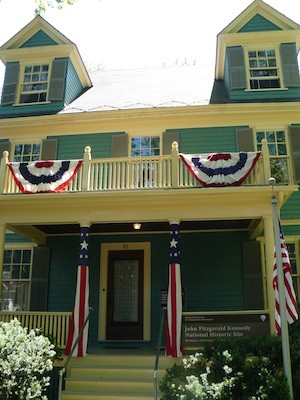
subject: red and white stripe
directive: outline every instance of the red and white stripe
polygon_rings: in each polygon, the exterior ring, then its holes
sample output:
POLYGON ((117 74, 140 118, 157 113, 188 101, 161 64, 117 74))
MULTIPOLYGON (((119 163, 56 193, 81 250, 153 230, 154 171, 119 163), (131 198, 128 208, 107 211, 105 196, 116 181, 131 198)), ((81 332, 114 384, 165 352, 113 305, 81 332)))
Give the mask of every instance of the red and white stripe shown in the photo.
MULTIPOLYGON (((89 271, 88 266, 78 266, 77 279, 77 284, 75 300, 74 308, 72 314, 71 324, 70 324, 68 340, 66 347, 65 354, 68 355, 73 347, 81 329, 89 313, 89 283, 89 271)), ((81 357, 87 355, 88 329, 89 322, 87 322, 82 335, 73 353, 73 356, 81 357)))
POLYGON ((182 294, 181 279, 180 264, 170 264, 169 269, 169 277, 168 298, 166 331, 166 355, 174 357, 181 357, 183 353, 181 346, 181 336, 182 314, 182 294))
MULTIPOLYGON (((283 271, 284 279, 285 296, 286 306, 287 321, 290 325, 298 319, 298 310, 295 293, 293 285, 292 276, 292 271, 288 253, 283 236, 282 231, 280 225, 280 239, 283 271)), ((280 304, 279 300, 278 279, 278 275, 276 255, 276 251, 275 250, 274 259, 273 286, 275 293, 275 327, 279 336, 281 333, 281 325, 280 304)))

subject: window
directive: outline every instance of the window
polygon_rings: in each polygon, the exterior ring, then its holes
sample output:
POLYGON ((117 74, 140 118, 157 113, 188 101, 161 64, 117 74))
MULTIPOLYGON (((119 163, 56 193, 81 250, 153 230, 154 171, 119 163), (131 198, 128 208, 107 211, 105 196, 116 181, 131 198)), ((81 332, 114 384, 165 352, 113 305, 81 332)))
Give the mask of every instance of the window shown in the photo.
POLYGON ((277 65, 276 54, 275 49, 269 49, 265 50, 252 50, 248 51, 249 74, 250 76, 250 89, 257 90, 271 89, 276 88, 280 88, 279 70, 277 65))
POLYGON ((152 156, 156 156, 160 155, 160 137, 158 136, 145 136, 141 137, 132 137, 131 140, 131 156, 134 157, 152 156))
POLYGON ((49 72, 49 64, 43 64, 41 65, 27 65, 24 67, 23 80, 20 90, 20 98, 19 103, 34 103, 45 102, 47 99, 48 82, 49 72))
POLYGON ((271 175, 275 178, 277 183, 281 183, 285 184, 289 183, 289 165, 287 140, 287 136, 284 130, 272 130, 268 131, 256 131, 256 142, 257 150, 260 151, 262 147, 261 143, 263 139, 267 139, 270 157, 271 175))
POLYGON ((134 186, 137 188, 154 187, 158 187, 158 180, 159 174, 157 161, 150 158, 151 156, 157 158, 160 154, 160 136, 144 136, 140 137, 131 137, 131 157, 149 157, 150 160, 144 160, 140 162, 133 163, 133 172, 132 170, 134 186))
POLYGON ((13 161, 18 162, 25 162, 36 161, 40 159, 40 155, 41 145, 40 143, 28 143, 24 144, 15 144, 14 151, 14 157, 13 161))
POLYGON ((20 310, 21 311, 29 309, 30 281, 31 277, 32 249, 15 249, 5 249, 4 254, 3 272, 2 281, 2 287, 1 310, 14 311, 20 310))
POLYGON ((297 267, 297 256, 296 243, 286 243, 287 248, 289 255, 290 262, 292 270, 293 284, 297 300, 299 301, 300 285, 300 275, 299 270, 297 267))

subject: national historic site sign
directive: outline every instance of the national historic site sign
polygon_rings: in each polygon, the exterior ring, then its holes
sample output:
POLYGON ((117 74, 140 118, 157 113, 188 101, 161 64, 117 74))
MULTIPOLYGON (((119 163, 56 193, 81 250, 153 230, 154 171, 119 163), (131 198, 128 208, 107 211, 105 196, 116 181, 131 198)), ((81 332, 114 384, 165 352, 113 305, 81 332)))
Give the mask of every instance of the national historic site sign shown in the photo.
POLYGON ((184 347, 199 347, 203 341, 210 341, 217 338, 231 338, 256 335, 267 335, 270 333, 269 326, 269 319, 268 314, 262 313, 248 314, 207 314, 189 313, 182 316, 182 343, 184 347))

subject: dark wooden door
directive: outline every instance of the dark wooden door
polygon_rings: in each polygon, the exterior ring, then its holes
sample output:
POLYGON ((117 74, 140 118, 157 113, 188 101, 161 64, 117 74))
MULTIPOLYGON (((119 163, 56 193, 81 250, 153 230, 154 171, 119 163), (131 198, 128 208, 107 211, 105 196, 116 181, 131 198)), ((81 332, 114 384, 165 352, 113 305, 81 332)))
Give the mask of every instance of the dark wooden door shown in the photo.
POLYGON ((106 336, 107 340, 143 340, 143 298, 144 254, 144 250, 119 250, 117 251, 109 251, 108 258, 108 272, 107 295, 107 317, 106 336))

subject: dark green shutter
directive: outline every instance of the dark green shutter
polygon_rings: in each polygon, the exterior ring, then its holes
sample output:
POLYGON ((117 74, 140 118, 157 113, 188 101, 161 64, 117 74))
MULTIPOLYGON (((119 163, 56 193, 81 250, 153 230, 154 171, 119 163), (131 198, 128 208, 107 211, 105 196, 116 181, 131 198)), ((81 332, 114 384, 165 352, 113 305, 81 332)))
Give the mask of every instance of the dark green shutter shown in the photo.
POLYGON ((177 132, 164 132, 162 138, 162 153, 163 155, 167 155, 172 153, 172 144, 175 140, 179 145, 179 133, 177 132))
POLYGON ((19 79, 19 63, 12 63, 6 65, 5 77, 3 86, 1 104, 4 105, 10 105, 16 102, 16 95, 19 79))
POLYGON ((291 151, 291 158, 293 167, 294 181, 296 183, 300 183, 300 126, 290 126, 289 129, 289 135, 291 151))
POLYGON ((8 151, 10 154, 11 148, 11 142, 9 140, 5 140, 0 143, 0 160, 3 156, 3 152, 5 151, 8 151))
POLYGON ((256 241, 247 241, 243 243, 243 253, 244 275, 244 282, 245 304, 245 309, 264 309, 264 301, 263 290, 262 277, 261 254, 260 243, 256 241))
POLYGON ((253 132, 252 128, 244 128, 242 129, 237 129, 236 132, 237 147, 238 151, 243 152, 255 151, 254 146, 253 132))
POLYGON ((297 56, 296 47, 294 43, 285 43, 280 45, 280 49, 281 61, 284 83, 284 87, 300 87, 300 81, 298 64, 297 60, 297 56))
POLYGON ((112 138, 112 157, 128 157, 128 134, 122 134, 118 135, 113 135, 112 138))
POLYGON ((57 158, 57 154, 58 140, 54 139, 45 139, 42 141, 41 154, 40 159, 43 160, 54 160, 57 158))
POLYGON ((66 78, 67 65, 68 61, 67 59, 57 59, 53 61, 52 66, 50 84, 48 96, 48 100, 51 101, 63 101, 64 97, 66 78))
POLYGON ((231 89, 246 89, 247 85, 245 65, 244 52, 242 47, 235 47, 231 48, 227 48, 227 52, 229 66, 230 82, 231 89))
POLYGON ((47 246, 36 246, 33 251, 32 274, 31 282, 30 303, 30 311, 47 311, 48 291, 49 264, 50 258, 50 248, 47 246))

